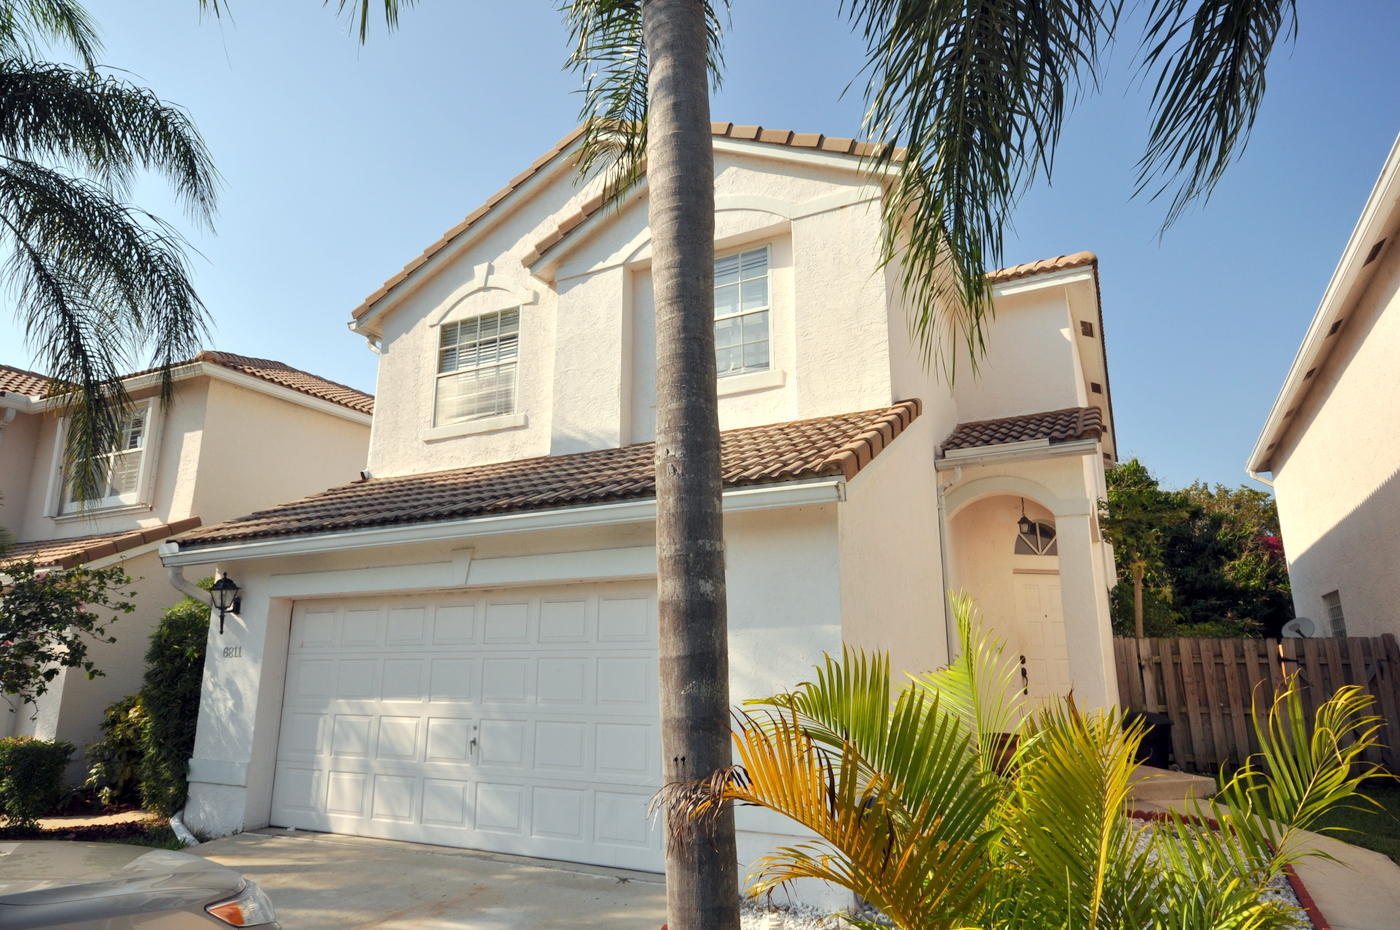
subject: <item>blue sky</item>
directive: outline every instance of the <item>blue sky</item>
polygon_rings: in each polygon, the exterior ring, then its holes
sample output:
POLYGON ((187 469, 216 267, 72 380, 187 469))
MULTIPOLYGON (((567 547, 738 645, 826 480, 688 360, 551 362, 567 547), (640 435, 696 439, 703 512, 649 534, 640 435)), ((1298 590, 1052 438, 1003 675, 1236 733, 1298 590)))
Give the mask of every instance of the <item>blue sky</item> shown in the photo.
MULTIPOLYGON (((575 125, 577 79, 562 69, 567 39, 552 0, 423 0, 390 36, 379 29, 364 48, 318 0, 234 0, 231 18, 200 16, 197 0, 90 0, 107 45, 102 59, 191 111, 213 152, 225 182, 215 234, 190 230, 197 286, 215 321, 217 348, 282 360, 364 389, 374 389, 375 357, 344 327, 350 311, 372 290, 575 125)), ((1145 97, 1133 71, 1136 47, 1122 44, 1109 61, 1100 93, 1084 98, 1067 128, 1052 185, 1043 181, 1022 200, 1005 249, 1008 264, 1089 248, 1100 255, 1106 334, 1121 458, 1136 454, 1167 482, 1243 482, 1243 463, 1400 122, 1394 67, 1400 7, 1391 0, 1302 1, 1299 41, 1274 58, 1265 105, 1248 151, 1207 206, 1192 212, 1158 240, 1163 205, 1132 198, 1134 165, 1145 135, 1145 97)), ((713 103, 714 118, 836 135, 857 135, 862 105, 857 94, 841 95, 857 68, 861 48, 835 14, 835 0, 735 0, 724 87, 713 103)), ((0 317, 4 361, 30 362, 11 316, 0 317)), ((133 199, 168 217, 178 213, 158 183, 138 186, 133 199)))

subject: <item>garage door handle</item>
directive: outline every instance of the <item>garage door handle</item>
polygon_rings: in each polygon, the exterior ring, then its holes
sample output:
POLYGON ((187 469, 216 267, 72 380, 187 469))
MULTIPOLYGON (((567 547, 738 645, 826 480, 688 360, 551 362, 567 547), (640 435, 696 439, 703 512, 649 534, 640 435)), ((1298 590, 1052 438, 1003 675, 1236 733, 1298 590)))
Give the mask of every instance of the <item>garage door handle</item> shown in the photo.
POLYGON ((470 740, 469 747, 469 751, 475 752, 477 748, 478 744, 478 740, 474 737, 470 740))

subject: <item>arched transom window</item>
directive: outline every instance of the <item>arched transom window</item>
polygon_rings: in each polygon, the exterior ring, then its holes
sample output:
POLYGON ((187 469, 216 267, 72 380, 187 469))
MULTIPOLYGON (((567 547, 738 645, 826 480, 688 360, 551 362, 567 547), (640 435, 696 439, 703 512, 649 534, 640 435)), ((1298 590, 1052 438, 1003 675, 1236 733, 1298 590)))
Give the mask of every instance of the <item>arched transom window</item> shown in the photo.
POLYGON ((1049 523, 1032 520, 1030 531, 1023 533, 1019 532, 1015 543, 1014 552, 1021 555, 1042 555, 1053 556, 1058 554, 1054 525, 1049 523))

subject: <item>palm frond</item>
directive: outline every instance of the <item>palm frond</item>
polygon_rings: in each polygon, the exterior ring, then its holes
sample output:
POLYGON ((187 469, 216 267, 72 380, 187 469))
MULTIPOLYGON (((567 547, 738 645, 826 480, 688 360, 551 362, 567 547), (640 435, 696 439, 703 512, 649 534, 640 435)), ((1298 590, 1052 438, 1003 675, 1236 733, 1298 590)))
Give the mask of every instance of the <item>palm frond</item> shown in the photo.
POLYGON ((95 57, 101 47, 94 23, 82 5, 75 0, 9 0, 0 7, 0 58, 15 57, 33 58, 40 50, 41 43, 54 42, 66 45, 75 52, 86 69, 91 72, 95 67, 95 57))
POLYGON ((970 596, 960 592, 951 592, 948 596, 958 633, 957 653, 946 668, 912 678, 917 686, 937 695, 943 708, 960 716, 970 734, 984 774, 994 775, 1004 770, 1015 748, 1007 742, 1026 712, 1025 700, 1018 683, 1018 666, 1005 652, 1004 643, 984 633, 978 613, 970 596))
MULTIPOLYGON (((571 52, 566 65, 583 76, 580 116, 584 129, 578 168, 582 176, 602 172, 605 177, 603 196, 606 204, 616 204, 620 196, 638 183, 645 168, 648 102, 648 63, 642 28, 642 0, 571 0, 561 5, 570 34, 571 52)), ((721 0, 720 4, 705 2, 709 69, 713 86, 719 87, 723 65, 721 8, 727 13, 730 0, 721 0)))
POLYGON ((1100 43, 1110 26, 1095 0, 1000 0, 994 3, 953 0, 842 0, 841 8, 866 40, 866 135, 885 144, 873 160, 873 168, 894 173, 884 200, 883 262, 897 264, 904 293, 911 304, 910 329, 929 360, 935 357, 952 375, 961 345, 974 365, 985 348, 984 326, 992 306, 984 272, 1001 263, 1003 236, 1014 203, 1040 169, 1049 170, 1070 97, 1077 92, 1082 75, 1093 75, 1100 43))
POLYGON ((181 242, 174 232, 145 213, 114 200, 103 186, 20 159, 0 159, 0 233, 13 247, 5 275, 16 289, 17 305, 29 342, 39 350, 69 419, 64 457, 69 480, 82 499, 99 496, 94 459, 113 448, 127 413, 127 402, 118 378, 148 346, 156 363, 164 368, 164 392, 170 389, 168 365, 196 353, 206 331, 205 312, 189 281, 181 242))
POLYGON ((1237 159, 1246 144, 1265 92, 1267 63, 1280 38, 1290 41, 1297 34, 1296 0, 1154 0, 1144 38, 1144 71, 1155 76, 1152 102, 1153 114, 1148 146, 1139 164, 1138 193, 1150 191, 1153 199, 1170 193, 1171 199, 1163 228, 1173 223, 1192 202, 1209 198, 1231 163, 1237 159))
POLYGON ((87 173, 118 194, 125 190, 136 171, 150 171, 165 176, 192 216, 206 224, 212 217, 219 179, 208 150, 188 117, 180 108, 164 103, 147 89, 116 78, 78 71, 55 64, 12 58, 0 61, 0 151, 13 158, 57 161, 87 173))

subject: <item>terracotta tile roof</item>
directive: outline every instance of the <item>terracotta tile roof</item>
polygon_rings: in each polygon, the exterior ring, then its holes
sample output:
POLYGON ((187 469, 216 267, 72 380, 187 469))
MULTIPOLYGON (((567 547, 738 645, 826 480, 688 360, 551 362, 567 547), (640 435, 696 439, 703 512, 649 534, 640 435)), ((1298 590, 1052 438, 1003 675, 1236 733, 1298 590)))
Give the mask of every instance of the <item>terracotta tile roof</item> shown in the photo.
POLYGON ((220 351, 203 351, 192 361, 206 361, 306 394, 368 414, 373 414, 374 396, 339 383, 328 380, 274 360, 249 357, 220 351))
MULTIPOLYGON (((178 540, 182 550, 241 540, 306 535, 363 528, 453 520, 481 516, 654 497, 654 446, 646 444, 357 482, 189 534, 178 540)), ((726 487, 763 484, 827 476, 853 478, 921 413, 920 401, 910 400, 877 410, 726 431, 722 435, 722 469, 726 487)))
POLYGON ((15 393, 30 396, 42 396, 46 393, 49 382, 48 378, 40 374, 10 366, 0 364, 0 393, 15 393))
MULTIPOLYGON (((557 142, 525 169, 407 264, 364 300, 351 314, 353 319, 359 320, 381 299, 442 250, 454 239, 469 229, 506 198, 569 148, 582 134, 583 126, 576 128, 557 142)), ((738 125, 726 122, 714 122, 711 126, 713 136, 743 141, 750 141, 864 157, 876 155, 880 148, 877 144, 841 137, 829 137, 816 133, 800 133, 751 125, 738 125)), ((595 197, 584 204, 580 211, 564 223, 568 228, 558 231, 556 242, 579 224, 601 205, 595 197)), ((903 149, 894 149, 893 158, 902 158, 903 149)))
POLYGON ((1102 412, 1096 407, 1088 406, 958 424, 942 445, 943 452, 1016 442, 1044 439, 1053 444, 1102 436, 1104 432, 1102 412))
MULTIPOLYGON (((367 414, 373 414, 374 399, 372 395, 274 360, 250 357, 226 352, 205 350, 186 362, 179 362, 172 366, 172 370, 197 362, 209 362, 305 394, 367 414)), ((0 365, 0 390, 42 395, 46 389, 49 379, 34 373, 0 365), (25 390, 35 386, 36 390, 25 390)), ((153 373, 159 369, 151 368, 123 375, 123 380, 153 373)))
POLYGON ((182 520, 136 530, 63 539, 42 540, 11 544, 0 556, 0 564, 32 560, 37 566, 45 568, 69 568, 163 539, 198 527, 201 522, 199 517, 190 517, 182 520))
POLYGON ((996 284, 1044 273, 1094 265, 1099 261, 1095 253, 1088 251, 1081 251, 1076 253, 1021 264, 989 272, 987 276, 991 283, 996 284))

